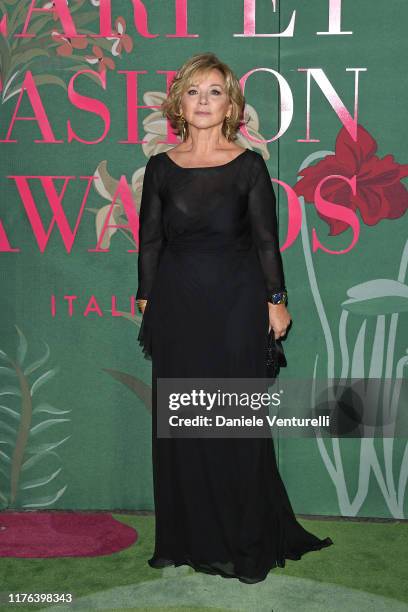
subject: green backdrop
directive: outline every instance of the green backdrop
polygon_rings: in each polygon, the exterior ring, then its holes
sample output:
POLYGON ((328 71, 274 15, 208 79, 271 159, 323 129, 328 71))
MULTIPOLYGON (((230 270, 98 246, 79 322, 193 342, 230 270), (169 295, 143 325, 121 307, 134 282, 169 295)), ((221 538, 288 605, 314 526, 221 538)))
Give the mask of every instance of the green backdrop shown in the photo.
MULTIPOLYGON (((274 13, 271 0, 256 0, 256 34, 286 32, 280 36, 242 36, 245 22, 250 29, 251 0, 144 1, 148 31, 143 31, 144 11, 134 23, 132 2, 112 3, 112 27, 128 36, 120 41, 90 36, 99 30, 98 1, 82 0, 68 4, 78 32, 88 34, 86 47, 68 39, 57 42, 50 33, 62 28, 51 12, 34 14, 28 29, 36 38, 15 38, 22 30, 30 2, 16 0, 0 1, 0 15, 8 15, 8 36, 0 36, 1 80, 0 138, 1 142, 0 265, 0 503, 2 508, 153 509, 151 462, 150 362, 144 359, 137 340, 141 316, 131 315, 129 299, 137 290, 137 246, 120 196, 109 224, 124 225, 105 234, 98 253, 95 249, 121 176, 135 211, 139 211, 144 168, 150 155, 166 149, 166 123, 154 107, 162 102, 171 75, 194 53, 213 51, 245 82, 245 97, 252 117, 248 136, 269 142, 256 143, 241 132, 239 144, 262 152, 270 170, 278 200, 280 241, 283 246, 289 228, 288 197, 282 182, 296 191, 302 218, 302 229, 283 255, 293 326, 284 345, 289 366, 281 373, 282 379, 340 376, 395 378, 406 376, 408 291, 406 271, 408 258, 405 125, 408 73, 402 69, 408 49, 405 27, 408 9, 404 1, 342 0, 280 0, 274 13), (300 167, 313 168, 308 190, 329 172, 324 157, 334 155, 331 173, 358 177, 355 198, 347 187, 334 193, 334 201, 355 212, 361 228, 357 243, 343 255, 312 249, 312 229, 328 250, 347 250, 352 240, 352 228, 337 224, 333 232, 300 185, 300 167), (31 73, 57 143, 35 143, 43 137, 37 120, 17 120, 7 138, 27 71, 31 73), (67 123, 83 140, 100 140, 105 126, 100 116, 77 107, 69 99, 68 82, 78 70, 106 70, 106 88, 95 75, 81 74, 74 83, 76 92, 102 102, 110 112, 110 129, 98 145, 69 141, 67 123), (19 181, 15 177, 57 177, 54 182, 58 194, 66 185, 61 205, 73 232, 90 179, 94 176, 72 246, 65 245, 40 178, 19 181), (357 107, 359 143, 352 143, 336 110, 312 74, 309 104, 307 69, 320 69, 353 118, 357 107), (126 71, 138 71, 136 96, 129 111, 138 127, 138 142, 127 143, 128 117, 126 71), (28 211, 30 190, 48 239, 41 250, 28 211), (189 36, 176 36, 176 15, 181 29, 186 5, 189 36), (77 295, 71 317, 64 296, 77 295), (85 312, 93 295, 101 310, 85 312), (51 295, 58 306, 54 317, 51 312, 51 295), (276 73, 280 74, 287 89, 280 89, 276 73), (117 297, 117 312, 112 312, 112 295, 117 297), (359 72, 357 96, 355 85, 356 68, 359 72)), ((408 455, 406 439, 280 439, 277 448, 280 469, 296 512, 311 514, 401 518, 405 516, 408 455)), ((32 101, 24 90, 16 113, 19 118, 34 117, 32 101)))

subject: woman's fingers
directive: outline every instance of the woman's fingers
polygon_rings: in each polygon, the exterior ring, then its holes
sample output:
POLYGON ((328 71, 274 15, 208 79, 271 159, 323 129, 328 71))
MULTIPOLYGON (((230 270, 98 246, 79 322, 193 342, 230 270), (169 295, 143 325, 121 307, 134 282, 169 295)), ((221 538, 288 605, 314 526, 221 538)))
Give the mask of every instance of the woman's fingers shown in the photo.
MULTIPOLYGON (((275 339, 278 339, 286 334, 287 330, 287 328, 273 328, 274 330, 275 339)), ((269 328, 269 332, 271 330, 272 326, 270 324, 269 328)))
POLYGON ((271 324, 273 328, 275 333, 275 339, 277 339, 286 334, 290 324, 292 321, 291 315, 287 312, 287 316, 282 319, 280 319, 278 323, 275 320, 275 326, 270 320, 270 326, 271 324))

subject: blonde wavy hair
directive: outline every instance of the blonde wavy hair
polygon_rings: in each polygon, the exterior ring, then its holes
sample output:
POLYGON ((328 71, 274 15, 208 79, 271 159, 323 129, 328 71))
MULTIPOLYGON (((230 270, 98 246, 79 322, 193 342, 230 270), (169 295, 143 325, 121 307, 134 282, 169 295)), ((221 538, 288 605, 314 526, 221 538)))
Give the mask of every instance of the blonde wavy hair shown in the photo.
POLYGON ((203 75, 213 69, 219 70, 223 75, 225 82, 226 92, 232 105, 231 115, 223 120, 222 133, 229 141, 237 140, 237 134, 242 124, 246 123, 244 119, 245 99, 238 79, 228 65, 219 60, 215 53, 207 52, 194 55, 183 64, 176 74, 170 86, 167 98, 163 102, 160 107, 164 117, 167 117, 175 133, 181 137, 183 142, 188 138, 189 132, 188 124, 179 112, 182 95, 188 88, 196 75, 203 75))

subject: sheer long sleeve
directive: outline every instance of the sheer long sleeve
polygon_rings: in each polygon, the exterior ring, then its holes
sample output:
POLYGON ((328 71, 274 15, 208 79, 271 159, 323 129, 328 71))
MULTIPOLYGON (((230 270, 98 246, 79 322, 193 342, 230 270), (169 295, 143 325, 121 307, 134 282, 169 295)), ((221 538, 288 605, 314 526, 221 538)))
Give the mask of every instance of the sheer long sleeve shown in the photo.
POLYGON ((276 199, 275 194, 267 166, 261 154, 257 154, 252 170, 254 176, 248 198, 248 208, 251 224, 253 240, 256 246, 264 276, 268 301, 271 301, 271 294, 286 290, 282 260, 279 248, 279 241, 276 208, 276 199))
POLYGON ((138 268, 138 286, 136 299, 148 299, 155 277, 164 241, 164 236, 162 220, 162 202, 160 196, 160 184, 157 168, 157 160, 152 156, 148 161, 145 170, 139 218, 139 245, 138 268))

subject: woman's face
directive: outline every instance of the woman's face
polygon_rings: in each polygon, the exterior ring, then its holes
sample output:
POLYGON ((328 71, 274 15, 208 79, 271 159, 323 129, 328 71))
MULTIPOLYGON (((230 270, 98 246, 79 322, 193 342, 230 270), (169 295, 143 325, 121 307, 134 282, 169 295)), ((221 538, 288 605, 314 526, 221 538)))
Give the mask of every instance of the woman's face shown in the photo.
POLYGON ((226 92, 224 78, 221 71, 214 69, 204 75, 197 75, 193 77, 192 82, 184 93, 181 98, 181 109, 184 116, 189 125, 198 128, 209 128, 223 123, 225 116, 231 113, 232 105, 226 92))

